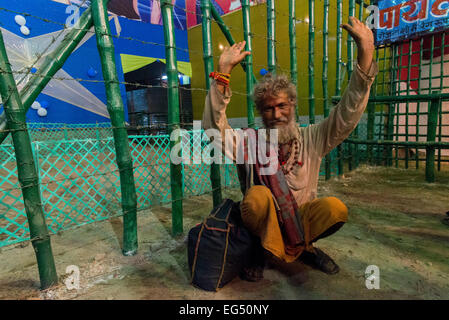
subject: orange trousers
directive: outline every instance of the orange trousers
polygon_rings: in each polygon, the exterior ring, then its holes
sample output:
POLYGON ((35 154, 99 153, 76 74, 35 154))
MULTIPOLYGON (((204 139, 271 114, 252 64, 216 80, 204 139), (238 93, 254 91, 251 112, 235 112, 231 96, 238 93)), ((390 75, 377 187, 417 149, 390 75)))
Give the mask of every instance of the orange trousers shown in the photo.
POLYGON ((302 252, 310 248, 312 242, 317 239, 328 235, 326 231, 337 224, 342 224, 346 222, 348 217, 348 210, 343 202, 334 197, 319 198, 304 204, 300 207, 300 211, 304 229, 307 244, 295 251, 295 254, 287 253, 282 236, 272 195, 270 190, 264 186, 258 185, 250 188, 246 193, 240 205, 242 218, 244 225, 248 228, 251 233, 260 238, 263 247, 277 257, 287 262, 292 262, 297 259, 302 252))

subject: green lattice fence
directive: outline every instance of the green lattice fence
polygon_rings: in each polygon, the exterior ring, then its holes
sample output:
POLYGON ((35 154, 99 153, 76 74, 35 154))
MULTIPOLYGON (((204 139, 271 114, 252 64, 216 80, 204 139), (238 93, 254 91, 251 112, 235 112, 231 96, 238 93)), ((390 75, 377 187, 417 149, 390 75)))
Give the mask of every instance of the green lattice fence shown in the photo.
MULTIPOLYGON (((59 135, 61 131, 46 131, 50 138, 46 141, 33 141, 34 154, 39 174, 42 200, 49 230, 52 233, 93 222, 108 219, 113 216, 121 215, 119 176, 115 160, 115 150, 112 137, 101 139, 58 140, 53 138, 59 135)), ((159 136, 129 136, 132 154, 139 209, 170 202, 171 198, 170 194, 169 143, 169 136, 161 135, 159 136)), ((14 151, 12 145, 2 144, 0 150, 2 165, 0 172, 0 247, 29 239, 29 233, 21 193, 18 183, 14 151)), ((210 176, 210 166, 205 164, 183 166, 184 176, 184 191, 185 197, 204 194, 211 191, 210 176)), ((222 165, 222 187, 238 187, 238 180, 234 165, 222 165)), ((194 144, 201 143, 201 151, 207 143, 193 137, 192 132, 188 132, 194 144)))
MULTIPOLYGON (((48 226, 51 233, 121 215, 119 176, 115 159, 115 152, 111 127, 106 124, 96 125, 55 125, 44 130, 42 124, 30 125, 30 134, 33 138, 33 149, 39 174, 41 195, 48 226), (70 140, 63 139, 67 136, 77 138, 70 140)), ((171 202, 170 185, 170 152, 168 135, 155 135, 153 136, 129 136, 133 164, 139 210, 153 206, 171 202)), ((3 143, 0 148, 0 247, 28 240, 29 234, 21 192, 18 184, 16 163, 12 145, 3 143)), ((183 188, 185 198, 211 192, 210 166, 203 163, 199 164, 191 163, 183 166, 184 183, 183 188)), ((221 168, 221 182, 223 187, 239 187, 235 165, 223 164, 221 168)), ((207 145, 207 141, 201 141, 202 133, 187 131, 192 146, 190 152, 203 151, 207 145)), ((333 149, 331 168, 332 176, 337 173, 337 153, 333 149)), ((324 164, 319 173, 324 176, 324 164)))

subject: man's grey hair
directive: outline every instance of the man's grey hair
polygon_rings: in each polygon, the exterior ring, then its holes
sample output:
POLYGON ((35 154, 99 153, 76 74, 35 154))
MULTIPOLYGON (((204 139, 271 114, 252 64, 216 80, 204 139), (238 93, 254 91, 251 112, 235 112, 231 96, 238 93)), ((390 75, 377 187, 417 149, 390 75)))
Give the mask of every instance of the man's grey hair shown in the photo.
POLYGON ((260 114, 261 114, 264 106, 264 102, 267 98, 272 97, 276 97, 279 93, 284 92, 286 93, 290 101, 296 106, 297 91, 296 86, 291 82, 287 76, 283 74, 275 75, 268 73, 257 83, 254 89, 253 94, 253 99, 260 114))

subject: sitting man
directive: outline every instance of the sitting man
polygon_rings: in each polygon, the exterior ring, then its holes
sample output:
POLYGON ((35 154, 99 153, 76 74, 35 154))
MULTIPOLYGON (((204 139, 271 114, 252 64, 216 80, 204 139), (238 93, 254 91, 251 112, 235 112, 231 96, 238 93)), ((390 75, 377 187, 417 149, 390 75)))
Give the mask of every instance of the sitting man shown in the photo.
MULTIPOLYGON (((261 243, 260 252, 268 252, 286 262, 292 262, 300 258, 312 264, 323 272, 334 274, 339 271, 339 267, 329 256, 319 249, 312 246, 312 243, 335 232, 347 221, 348 208, 336 197, 316 198, 320 164, 323 157, 344 140, 353 131, 360 119, 367 104, 371 85, 378 71, 376 63, 373 59, 374 43, 372 31, 356 18, 350 17, 350 23, 341 25, 355 40, 358 51, 357 63, 348 85, 339 103, 321 123, 299 128, 295 121, 296 87, 283 75, 273 76, 268 74, 255 87, 253 95, 256 106, 267 129, 278 129, 278 156, 280 169, 278 174, 266 177, 257 174, 258 170, 244 173, 241 169, 242 165, 237 166, 244 196, 240 206, 243 223, 261 243)), ((225 132, 235 132, 228 124, 225 112, 231 97, 229 82, 231 70, 251 53, 243 50, 246 42, 240 42, 224 50, 219 60, 219 67, 207 96, 203 118, 204 129, 214 128, 220 131, 223 143, 226 139, 225 132)), ((263 277, 263 254, 258 254, 252 267, 245 270, 244 278, 251 281, 257 281, 263 277)), ((236 134, 233 138, 237 145, 245 142, 236 134)), ((235 150, 226 155, 235 161, 236 155, 235 150)))

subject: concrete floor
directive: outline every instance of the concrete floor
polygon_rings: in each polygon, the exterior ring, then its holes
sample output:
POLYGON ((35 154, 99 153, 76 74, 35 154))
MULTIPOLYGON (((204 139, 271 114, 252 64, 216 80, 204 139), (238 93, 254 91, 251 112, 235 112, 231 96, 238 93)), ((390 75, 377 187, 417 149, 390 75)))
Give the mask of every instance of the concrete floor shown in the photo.
MULTIPOLYGON (((207 216, 212 208, 210 194, 184 200, 184 235, 174 238, 170 236, 171 207, 155 207, 149 210, 139 212, 139 253, 132 257, 124 257, 121 253, 122 221, 120 217, 66 231, 52 237, 52 244, 60 282, 56 287, 40 292, 35 255, 29 242, 0 249, 0 299, 196 299, 200 300, 215 299, 301 299, 449 299, 449 226, 441 222, 449 208, 449 171, 437 172, 437 182, 430 184, 424 182, 424 171, 364 167, 327 182, 320 181, 319 196, 336 196, 346 203, 349 209, 349 221, 340 231, 328 238, 318 241, 317 245, 335 259, 341 269, 340 274, 329 276, 298 262, 290 264, 277 264, 266 269, 264 280, 255 283, 247 282, 237 278, 216 293, 203 291, 190 285, 185 239, 188 230, 207 216), (377 266, 380 273, 380 289, 366 289, 365 269, 371 265, 377 266), (65 284, 67 277, 66 268, 71 265, 77 266, 80 271, 80 288, 69 290, 65 284)), ((224 196, 237 200, 241 197, 240 190, 224 190, 224 196)))

